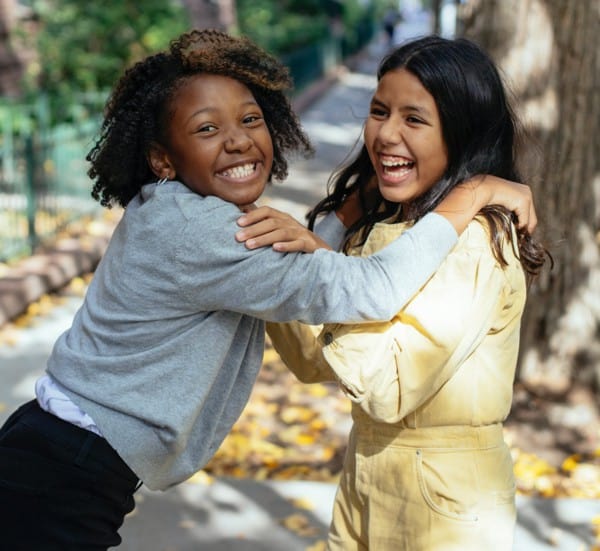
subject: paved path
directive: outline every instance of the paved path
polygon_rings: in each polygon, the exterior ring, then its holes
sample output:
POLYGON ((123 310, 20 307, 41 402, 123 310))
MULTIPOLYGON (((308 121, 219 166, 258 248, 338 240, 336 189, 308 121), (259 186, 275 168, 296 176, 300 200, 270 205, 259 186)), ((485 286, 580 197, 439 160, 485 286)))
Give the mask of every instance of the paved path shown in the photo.
MULTIPOLYGON (((297 481, 284 482, 231 479, 208 480, 199 476, 167 492, 150 492, 143 488, 138 494, 136 511, 128 517, 122 530, 124 542, 119 548, 124 551, 304 551, 311 548, 316 551, 326 534, 335 487, 331 484, 297 481)), ((306 211, 323 195, 328 174, 344 157, 359 136, 369 99, 374 86, 373 73, 375 60, 381 52, 374 46, 370 54, 356 61, 355 71, 344 74, 301 114, 303 123, 317 146, 317 156, 312 160, 294 162, 288 182, 272 186, 264 201, 288 211, 302 221, 306 211)), ((594 539, 591 529, 591 519, 600 513, 600 501, 567 499, 549 500, 518 498, 519 517, 514 551, 591 551, 594 539)), ((43 370, 45 360, 56 337, 67 327, 80 302, 79 297, 68 297, 62 306, 54 309, 36 326, 20 331, 14 346, 0 345, 0 400, 6 407, 0 414, 0 422, 16 404, 32 397, 33 382, 43 370)))
MULTIPOLYGON (((302 481, 259 481, 244 479, 210 479, 197 477, 167 492, 152 492, 142 488, 136 497, 137 509, 127 518, 121 533, 125 541, 118 549, 127 551, 304 551, 325 537, 335 486, 331 484, 302 481), (286 521, 292 529, 285 528, 286 521)), ((528 499, 520 497, 518 501, 519 516, 514 551, 591 551, 594 539, 590 529, 591 518, 600 515, 600 501, 565 499, 554 500, 528 499)), ((15 406, 33 396, 33 382, 42 373, 45 360, 57 336, 67 328, 81 300, 74 296, 65 298, 64 304, 53 309, 35 325, 20 331, 14 345, 0 345, 0 403, 7 405, 0 413, 0 423, 15 406)))

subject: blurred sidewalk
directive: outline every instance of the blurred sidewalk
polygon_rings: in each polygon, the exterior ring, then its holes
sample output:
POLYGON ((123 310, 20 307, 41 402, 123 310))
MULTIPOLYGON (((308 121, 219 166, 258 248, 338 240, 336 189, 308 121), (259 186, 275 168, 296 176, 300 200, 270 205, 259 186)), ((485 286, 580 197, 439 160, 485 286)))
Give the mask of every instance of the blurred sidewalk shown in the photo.
MULTIPOLYGON (((211 479, 201 473, 168 492, 151 492, 142 487, 137 496, 137 508, 127 519, 121 533, 125 542, 118 548, 124 551, 299 551, 324 549, 322 542, 326 536, 335 488, 335 484, 301 481, 261 481, 250 479, 211 479)), ((318 150, 314 159, 294 161, 289 178, 285 183, 270 186, 263 202, 290 212, 303 221, 305 212, 323 196, 329 174, 345 157, 360 136, 362 125, 375 84, 375 68, 384 48, 381 42, 376 42, 350 62, 350 70, 341 69, 335 76, 314 86, 298 100, 302 122, 318 150)), ((56 250, 25 261, 22 266, 0 275, 0 318, 21 302, 21 308, 37 294, 60 285, 79 272, 87 271, 100 257, 115 220, 107 219, 95 222, 93 235, 82 235, 64 243, 56 250)), ((519 512, 515 551, 591 551, 595 540, 592 530, 592 518, 600 514, 600 501, 580 499, 533 499, 520 496, 517 503, 519 512)), ((58 334, 67 327, 80 299, 74 298, 55 311, 45 323, 33 329, 14 347, 0 347, 0 377, 14 389, 9 399, 3 398, 8 408, 0 413, 0 422, 4 419, 14 404, 32 396, 33 381, 44 370, 44 360, 58 334), (20 375, 9 382, 4 376, 10 366, 17 367, 20 375)))

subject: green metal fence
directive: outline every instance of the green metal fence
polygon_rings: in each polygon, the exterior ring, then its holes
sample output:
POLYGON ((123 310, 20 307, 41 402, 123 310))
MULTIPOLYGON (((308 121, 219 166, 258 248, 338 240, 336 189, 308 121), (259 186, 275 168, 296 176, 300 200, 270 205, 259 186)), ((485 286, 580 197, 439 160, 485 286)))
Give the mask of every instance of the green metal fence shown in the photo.
POLYGON ((366 20, 350 32, 346 31, 346 33, 337 37, 331 36, 321 42, 304 47, 285 55, 280 60, 289 67, 294 81, 294 87, 296 92, 300 91, 311 83, 320 78, 344 59, 360 50, 373 38, 375 31, 374 24, 370 20, 366 20))
POLYGON ((74 220, 99 209, 98 203, 91 198, 91 184, 86 174, 87 168, 85 157, 91 146, 100 121, 99 115, 103 98, 99 96, 88 100, 87 108, 81 108, 75 120, 67 124, 51 125, 48 105, 45 97, 40 97, 36 103, 28 105, 6 102, 0 103, 0 262, 31 254, 39 244, 52 237, 74 220))

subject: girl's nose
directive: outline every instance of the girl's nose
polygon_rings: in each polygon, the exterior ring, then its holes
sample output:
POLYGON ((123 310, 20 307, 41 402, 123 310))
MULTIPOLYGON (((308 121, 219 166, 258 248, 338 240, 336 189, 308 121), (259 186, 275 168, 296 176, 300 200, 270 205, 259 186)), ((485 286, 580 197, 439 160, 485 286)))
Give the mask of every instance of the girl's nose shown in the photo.
POLYGON ((225 149, 229 152, 244 152, 252 147, 253 141, 249 135, 242 130, 235 130, 230 132, 225 141, 225 149))
POLYGON ((397 144, 401 142, 402 138, 401 125, 391 117, 384 121, 380 126, 378 134, 379 140, 383 143, 393 144, 397 144))

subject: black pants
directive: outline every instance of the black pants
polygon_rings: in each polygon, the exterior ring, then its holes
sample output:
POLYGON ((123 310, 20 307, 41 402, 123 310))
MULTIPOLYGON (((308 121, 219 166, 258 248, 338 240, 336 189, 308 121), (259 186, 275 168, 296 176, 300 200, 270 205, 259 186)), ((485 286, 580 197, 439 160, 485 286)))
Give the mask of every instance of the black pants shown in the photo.
POLYGON ((135 506, 133 495, 138 487, 138 479, 105 439, 62 420, 42 410, 34 399, 15 411, 0 430, 0 548, 12 551, 72 551, 105 550, 122 542, 118 532, 126 514, 135 506))

